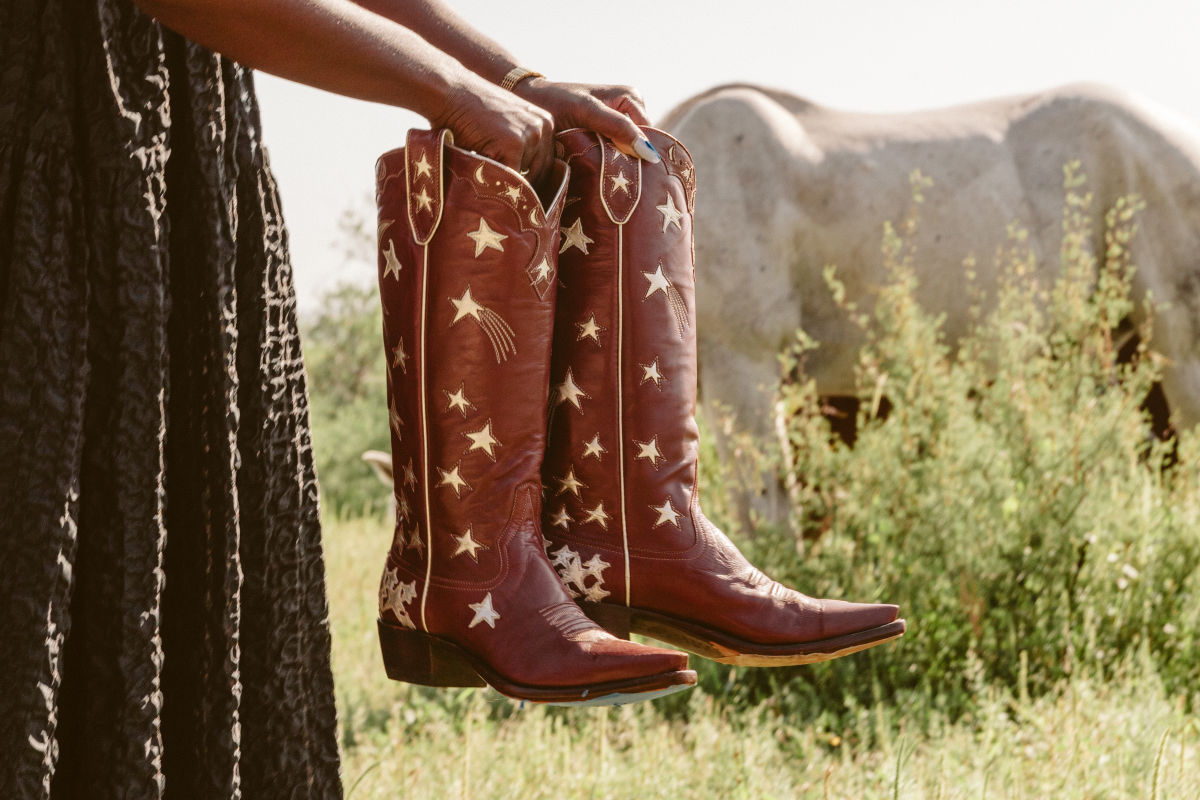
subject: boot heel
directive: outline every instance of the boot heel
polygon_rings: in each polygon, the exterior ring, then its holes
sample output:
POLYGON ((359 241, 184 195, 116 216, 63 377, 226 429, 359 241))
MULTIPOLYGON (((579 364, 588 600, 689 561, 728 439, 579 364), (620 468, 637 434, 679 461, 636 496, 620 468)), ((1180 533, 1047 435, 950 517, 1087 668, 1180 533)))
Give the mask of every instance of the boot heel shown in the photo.
POLYGON ((487 685, 455 646, 428 634, 389 624, 382 620, 378 620, 378 629, 382 655, 386 674, 392 680, 429 686, 446 687, 477 687, 487 685))
POLYGON ((630 640, 631 630, 631 611, 628 607, 602 603, 580 603, 580 607, 589 617, 612 635, 626 640, 630 640))

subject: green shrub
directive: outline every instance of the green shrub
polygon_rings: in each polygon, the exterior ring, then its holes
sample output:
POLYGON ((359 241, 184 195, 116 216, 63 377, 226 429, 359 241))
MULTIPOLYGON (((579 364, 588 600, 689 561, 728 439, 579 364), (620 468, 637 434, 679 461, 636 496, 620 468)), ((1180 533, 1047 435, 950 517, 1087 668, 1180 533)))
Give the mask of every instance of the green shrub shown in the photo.
MULTIPOLYGON (((1105 675, 1140 651, 1148 653, 1172 694, 1200 685, 1200 466, 1200 445, 1194 431, 1178 437, 1178 465, 1166 467, 1167 447, 1151 437, 1139 405, 1156 376, 1155 357, 1143 351, 1133 364, 1118 365, 1113 331, 1131 313, 1129 243, 1137 232, 1138 200, 1122 199, 1106 216, 1106 254, 1099 264, 1087 248, 1091 199, 1073 165, 1067 166, 1060 276, 1054 286, 1038 286, 1024 232, 1014 227, 1001 262, 1003 277, 990 303, 976 290, 975 330, 952 349, 942 336, 941 323, 915 304, 912 238, 923 180, 914 177, 914 213, 900 231, 887 228, 883 258, 894 280, 878 294, 871 318, 840 299, 867 336, 856 371, 863 405, 853 450, 832 441, 812 382, 788 383, 780 393, 790 417, 791 479, 798 529, 827 529, 801 558, 802 541, 763 530, 747 547, 766 570, 812 595, 898 602, 911 627, 896 643, 824 665, 787 670, 705 673, 711 691, 732 687, 740 699, 765 699, 809 716, 819 707, 834 726, 884 696, 919 709, 940 708, 954 715, 971 711, 980 685, 1001 684, 1038 694, 1075 673, 1105 675), (883 395, 896 405, 883 423, 871 412, 883 395)), ((791 369, 810 345, 802 337, 784 366, 791 369)), ((832 270, 828 279, 836 297, 844 297, 832 270)))
POLYGON ((386 388, 386 362, 383 348, 381 306, 376 287, 342 283, 322 296, 318 312, 301 320, 305 362, 308 373, 315 459, 324 514, 338 516, 384 513, 390 494, 360 457, 367 448, 390 452, 386 388))

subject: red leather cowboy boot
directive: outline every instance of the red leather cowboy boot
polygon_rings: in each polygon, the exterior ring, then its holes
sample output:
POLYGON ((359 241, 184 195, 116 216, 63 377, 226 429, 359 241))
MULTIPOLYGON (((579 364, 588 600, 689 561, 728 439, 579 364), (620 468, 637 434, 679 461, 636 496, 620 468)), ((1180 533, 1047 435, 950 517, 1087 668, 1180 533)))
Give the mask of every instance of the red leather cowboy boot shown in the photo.
POLYGON ((660 130, 645 131, 665 159, 655 166, 623 155, 606 140, 583 130, 566 131, 557 137, 571 172, 563 219, 549 442, 543 472, 546 495, 545 525, 552 563, 587 613, 616 634, 640 633, 725 663, 755 666, 802 664, 831 659, 899 637, 906 629, 896 606, 813 599, 768 579, 702 514, 697 493, 698 431, 694 421, 697 369, 691 225, 695 182, 690 155, 680 143, 660 130))
POLYGON ((381 156, 377 168, 379 266, 397 514, 395 533, 382 578, 378 627, 386 672, 392 679, 434 686, 491 686, 512 697, 542 702, 604 704, 651 698, 695 685, 684 654, 632 644, 609 635, 578 610, 546 558, 540 523, 540 469, 545 445, 550 349, 556 289, 555 258, 567 169, 560 161, 554 168, 558 192, 547 210, 522 176, 494 161, 452 146, 448 132, 413 131, 404 147, 381 156))

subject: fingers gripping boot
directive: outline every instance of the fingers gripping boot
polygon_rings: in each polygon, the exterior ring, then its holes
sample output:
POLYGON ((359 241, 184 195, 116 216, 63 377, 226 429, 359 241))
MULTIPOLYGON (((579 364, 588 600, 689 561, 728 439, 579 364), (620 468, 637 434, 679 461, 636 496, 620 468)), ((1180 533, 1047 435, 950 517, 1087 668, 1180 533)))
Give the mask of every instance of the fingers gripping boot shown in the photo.
POLYGON ((801 664, 833 658, 900 636, 906 629, 894 606, 813 599, 768 579, 701 513, 697 491, 698 431, 694 420, 696 381, 695 287, 691 227, 696 183, 690 156, 680 143, 659 130, 645 131, 664 158, 656 166, 626 156, 595 133, 579 130, 560 133, 557 143, 571 169, 559 256, 559 294, 555 333, 549 443, 542 476, 546 491, 545 527, 552 564, 587 612, 617 634, 641 633, 727 663, 750 665, 801 664))
POLYGON ((396 511, 395 532, 381 581, 379 630, 385 665, 392 678, 430 685, 491 685, 510 696, 544 702, 618 702, 641 699, 695 684, 682 653, 636 645, 611 637, 577 610, 545 556, 540 524, 540 468, 544 452, 550 347, 555 297, 557 236, 567 177, 565 164, 554 167, 555 193, 546 207, 522 176, 500 164, 453 146, 448 133, 410 132, 406 147, 381 156, 377 168, 379 272, 396 511))

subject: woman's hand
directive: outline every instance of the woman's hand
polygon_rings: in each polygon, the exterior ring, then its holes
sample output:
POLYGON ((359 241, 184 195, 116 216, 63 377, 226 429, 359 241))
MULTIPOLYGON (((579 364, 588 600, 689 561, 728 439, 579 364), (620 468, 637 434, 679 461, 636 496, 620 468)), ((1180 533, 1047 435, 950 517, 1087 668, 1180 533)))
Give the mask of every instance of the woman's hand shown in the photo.
POLYGON ((558 130, 579 127, 595 131, 611 139, 618 148, 627 154, 637 156, 653 163, 659 162, 659 156, 637 125, 649 125, 640 94, 634 88, 621 86, 598 86, 575 83, 554 82, 538 77, 531 77, 521 81, 514 89, 515 94, 550 113, 558 130))
POLYGON ((453 133, 455 144, 493 159, 527 175, 532 184, 538 185, 554 161, 554 119, 549 112, 485 80, 473 77, 447 94, 441 112, 428 117, 434 128, 446 127, 453 133))

